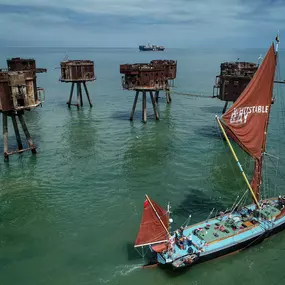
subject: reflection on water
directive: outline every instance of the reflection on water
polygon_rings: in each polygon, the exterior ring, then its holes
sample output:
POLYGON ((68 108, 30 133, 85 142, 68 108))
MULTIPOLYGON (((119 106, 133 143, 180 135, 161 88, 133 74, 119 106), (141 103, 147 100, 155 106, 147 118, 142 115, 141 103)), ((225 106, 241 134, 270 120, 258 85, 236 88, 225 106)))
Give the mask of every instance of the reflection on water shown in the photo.
POLYGON ((69 147, 70 155, 74 156, 78 155, 82 156, 87 155, 91 155, 96 149, 96 142, 99 139, 97 131, 95 117, 94 113, 91 108, 81 109, 78 110, 74 108, 75 109, 67 109, 68 116, 64 125, 63 126, 64 130, 62 135, 62 139, 61 143, 69 147))
POLYGON ((194 130, 197 135, 205 137, 211 139, 216 139, 220 141, 221 139, 221 135, 220 130, 219 130, 217 125, 212 125, 214 124, 206 126, 200 127, 198 127, 194 130))
POLYGON ((141 122, 131 122, 133 134, 127 149, 124 155, 124 166, 125 172, 131 180, 132 172, 144 172, 144 168, 155 168, 158 164, 161 168, 164 164, 168 164, 173 158, 173 145, 175 141, 175 125, 170 120, 170 107, 166 106, 163 111, 160 110, 161 121, 150 121, 145 125, 141 125, 141 128, 139 132, 135 129, 137 124, 141 122))

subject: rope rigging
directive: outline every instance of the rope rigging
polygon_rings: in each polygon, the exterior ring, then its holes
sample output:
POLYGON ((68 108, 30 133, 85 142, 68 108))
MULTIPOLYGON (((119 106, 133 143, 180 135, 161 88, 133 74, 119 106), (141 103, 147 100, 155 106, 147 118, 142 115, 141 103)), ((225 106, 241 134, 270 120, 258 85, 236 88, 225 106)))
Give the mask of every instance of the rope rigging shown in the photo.
POLYGON ((215 98, 217 97, 213 97, 212 95, 203 95, 202 93, 200 94, 187 93, 179 92, 168 90, 169 93, 172 94, 187 96, 193 97, 204 98, 215 98))

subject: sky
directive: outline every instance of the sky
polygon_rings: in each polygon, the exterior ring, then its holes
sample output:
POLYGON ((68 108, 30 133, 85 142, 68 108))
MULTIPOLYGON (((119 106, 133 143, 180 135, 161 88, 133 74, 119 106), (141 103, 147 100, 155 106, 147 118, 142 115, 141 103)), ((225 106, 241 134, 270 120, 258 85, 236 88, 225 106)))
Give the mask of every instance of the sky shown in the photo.
POLYGON ((192 48, 221 48, 225 47, 240 48, 261 48, 268 47, 279 30, 282 43, 282 32, 285 37, 285 0, 0 0, 0 46, 27 46, 58 47, 136 47, 140 44, 152 43, 169 47, 192 48))

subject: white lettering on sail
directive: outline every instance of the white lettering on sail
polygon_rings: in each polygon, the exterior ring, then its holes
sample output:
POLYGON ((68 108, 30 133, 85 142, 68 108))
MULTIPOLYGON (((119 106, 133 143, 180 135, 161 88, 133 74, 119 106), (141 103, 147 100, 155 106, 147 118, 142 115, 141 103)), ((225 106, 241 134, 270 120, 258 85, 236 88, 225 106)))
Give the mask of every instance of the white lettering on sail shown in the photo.
POLYGON ((269 109, 269 106, 251 106, 253 107, 249 107, 235 108, 234 109, 231 115, 230 122, 232 124, 245 124, 247 121, 248 115, 251 114, 259 114, 268 113, 269 109))

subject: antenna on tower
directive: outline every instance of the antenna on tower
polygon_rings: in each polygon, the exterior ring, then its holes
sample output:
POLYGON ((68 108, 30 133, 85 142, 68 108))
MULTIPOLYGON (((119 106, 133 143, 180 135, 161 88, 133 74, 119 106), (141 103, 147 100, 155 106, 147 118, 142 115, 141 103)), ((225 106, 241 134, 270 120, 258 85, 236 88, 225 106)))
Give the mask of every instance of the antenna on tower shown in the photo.
POLYGON ((263 58, 261 53, 258 58, 257 65, 259 65, 263 58))
POLYGON ((278 52, 279 42, 280 42, 279 37, 279 29, 276 37, 275 39, 276 41, 276 51, 275 49, 276 53, 278 52))

